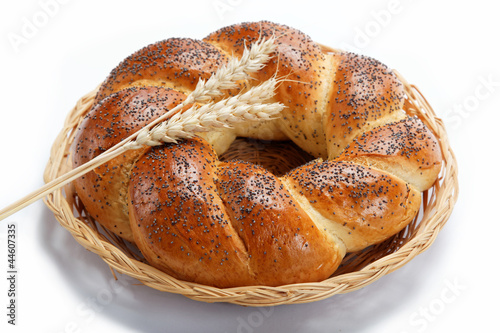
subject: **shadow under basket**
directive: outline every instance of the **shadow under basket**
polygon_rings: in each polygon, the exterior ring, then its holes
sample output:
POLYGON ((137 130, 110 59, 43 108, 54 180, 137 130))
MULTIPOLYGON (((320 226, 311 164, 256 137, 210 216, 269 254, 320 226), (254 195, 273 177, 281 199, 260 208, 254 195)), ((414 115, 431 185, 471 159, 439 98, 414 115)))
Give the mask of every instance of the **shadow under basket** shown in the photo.
MULTIPOLYGON (((321 282, 293 284, 276 287, 258 286, 227 288, 223 289, 179 280, 149 265, 134 245, 125 241, 103 228, 86 213, 71 184, 48 195, 44 200, 47 206, 52 210, 60 224, 72 234, 75 240, 88 250, 100 256, 110 267, 113 274, 117 272, 131 276, 148 286, 161 291, 180 294, 195 300, 207 302, 225 302, 248 306, 267 306, 313 302, 327 298, 333 295, 346 293, 357 290, 398 269, 428 248, 432 244, 450 216, 458 195, 458 183, 456 159, 450 146, 442 120, 437 117, 429 104, 417 88, 409 84, 396 72, 405 87, 407 97, 405 109, 410 116, 416 115, 434 132, 440 143, 443 156, 443 165, 438 179, 432 188, 422 193, 422 204, 416 218, 403 230, 383 243, 367 248, 360 252, 347 254, 338 270, 329 278, 321 282)), ((230 150, 221 156, 222 160, 237 158, 261 164, 277 174, 282 173, 311 159, 295 145, 284 142, 265 142, 240 139, 234 142, 230 150)), ((80 99, 67 117, 63 128, 53 145, 49 161, 44 174, 44 181, 48 182, 67 172, 71 169, 70 149, 78 124, 92 106, 97 89, 80 99)))

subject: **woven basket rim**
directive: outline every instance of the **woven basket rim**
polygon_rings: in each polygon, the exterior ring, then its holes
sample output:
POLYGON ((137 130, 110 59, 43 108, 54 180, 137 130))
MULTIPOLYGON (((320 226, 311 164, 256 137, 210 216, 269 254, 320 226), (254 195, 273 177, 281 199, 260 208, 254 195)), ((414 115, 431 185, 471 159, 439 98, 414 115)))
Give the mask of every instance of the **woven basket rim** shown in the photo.
MULTIPOLYGON (((184 295, 189 298, 205 302, 225 302, 249 306, 266 306, 305 303, 321 300, 337 294, 342 294, 357 290, 398 269, 429 248, 449 218, 458 197, 458 170, 455 156, 449 144, 443 121, 437 117, 431 106, 417 87, 407 82, 398 72, 394 71, 403 83, 408 99, 407 112, 411 115, 416 115, 434 132, 440 143, 443 156, 443 166, 439 177, 432 188, 423 194, 424 204, 419 214, 418 230, 398 249, 369 263, 357 271, 335 275, 320 282, 291 284, 277 287, 257 286, 226 288, 218 288, 179 280, 127 254, 116 244, 121 242, 116 236, 105 232, 98 232, 97 226, 82 219, 85 214, 83 206, 75 201, 73 188, 71 184, 50 194, 43 201, 53 213, 60 224, 69 231, 76 241, 88 250, 98 255, 110 266, 111 270, 128 275, 157 290, 184 295)), ((69 148, 75 130, 82 117, 91 107, 98 87, 81 98, 67 116, 63 128, 54 142, 44 174, 44 181, 48 182, 68 171, 67 161, 70 155, 69 148)))

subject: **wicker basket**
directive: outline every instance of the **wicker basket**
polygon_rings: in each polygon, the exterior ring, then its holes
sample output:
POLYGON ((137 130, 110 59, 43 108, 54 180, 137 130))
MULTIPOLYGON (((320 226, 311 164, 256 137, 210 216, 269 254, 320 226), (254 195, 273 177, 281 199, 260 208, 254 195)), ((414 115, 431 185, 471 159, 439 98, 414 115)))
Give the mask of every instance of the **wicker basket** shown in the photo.
MULTIPOLYGON (((444 163, 439 178, 431 189, 423 193, 421 209, 413 222, 402 231, 381 244, 370 247, 360 252, 347 255, 339 268, 333 276, 321 282, 294 284, 277 287, 257 286, 222 289, 178 280, 148 265, 134 245, 130 244, 104 229, 87 214, 71 184, 47 196, 44 200, 62 226, 67 229, 82 246, 100 256, 110 267, 114 271, 128 275, 157 290, 180 294, 192 299, 207 302, 226 302, 249 306, 266 306, 295 303, 303 303, 321 300, 336 294, 348 293, 366 286, 381 277, 400 268, 431 245, 450 216, 458 195, 457 163, 450 147, 443 123, 436 115, 424 97, 416 87, 407 83, 400 74, 396 73, 405 85, 407 95, 406 110, 412 115, 417 115, 427 124, 440 140, 444 163)), ((90 109, 97 90, 94 90, 79 100, 77 104, 67 117, 63 128, 53 145, 50 158, 44 174, 44 182, 49 182, 71 169, 69 149, 75 134, 75 130, 82 118, 90 109)), ((283 147, 279 149, 287 149, 297 156, 298 165, 303 157, 294 147, 283 147)), ((259 162, 266 163, 264 154, 259 154, 254 158, 259 162)))

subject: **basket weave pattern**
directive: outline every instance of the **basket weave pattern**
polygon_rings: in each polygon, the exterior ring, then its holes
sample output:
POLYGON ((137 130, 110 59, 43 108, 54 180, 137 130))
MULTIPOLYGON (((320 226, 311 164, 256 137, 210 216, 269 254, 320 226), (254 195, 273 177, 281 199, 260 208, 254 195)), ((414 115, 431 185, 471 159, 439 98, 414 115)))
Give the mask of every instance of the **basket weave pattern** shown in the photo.
MULTIPOLYGON (((71 184, 48 195, 44 200, 62 226, 70 232, 76 241, 88 250, 100 256, 110 267, 114 271, 131 276, 146 285, 161 291, 180 294, 192 299, 207 302, 226 302, 249 306, 266 306, 295 303, 306 303, 324 299, 336 294, 347 293, 364 287, 385 275, 401 267, 428 248, 432 244, 450 216, 458 195, 458 183, 456 159, 450 146, 442 120, 438 118, 427 101, 415 86, 409 84, 396 72, 406 88, 407 99, 405 108, 410 115, 417 115, 435 134, 440 141, 443 158, 443 166, 439 178, 431 189, 423 193, 421 208, 416 218, 401 232, 382 243, 357 253, 348 254, 339 268, 332 277, 318 283, 302 283, 277 287, 257 286, 230 288, 222 289, 179 280, 148 265, 134 246, 104 229, 86 213, 71 184)), ((71 169, 70 147, 79 123, 92 106, 97 88, 80 99, 67 117, 62 130, 54 142, 44 176, 45 182, 49 182, 71 169)))

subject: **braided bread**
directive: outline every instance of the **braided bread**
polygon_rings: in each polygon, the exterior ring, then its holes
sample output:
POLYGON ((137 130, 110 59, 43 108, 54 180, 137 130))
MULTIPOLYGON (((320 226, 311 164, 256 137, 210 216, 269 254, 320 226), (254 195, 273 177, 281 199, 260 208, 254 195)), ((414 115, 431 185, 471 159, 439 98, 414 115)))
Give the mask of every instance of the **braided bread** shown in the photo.
POLYGON ((125 239, 134 242, 151 265, 179 279, 220 287, 255 285, 275 286, 292 283, 320 281, 332 275, 346 254, 379 243, 400 231, 415 217, 421 203, 421 193, 435 182, 441 167, 441 152, 437 139, 420 119, 406 115, 404 88, 392 71, 376 60, 351 53, 330 50, 312 41, 310 37, 290 27, 265 21, 233 25, 212 33, 202 40, 172 38, 147 46, 128 57, 114 69, 99 89, 92 109, 79 126, 72 149, 75 167, 92 159, 182 102, 195 87, 199 79, 207 79, 232 56, 241 56, 245 46, 262 37, 277 36, 275 56, 265 67, 239 86, 246 89, 275 75, 288 79, 277 88, 275 99, 286 106, 279 118, 255 124, 246 124, 171 144, 129 151, 74 181, 76 190, 88 213, 110 230, 125 239), (237 137, 271 140, 291 140, 315 159, 279 177, 258 165, 236 160, 221 162, 219 157, 237 137))

